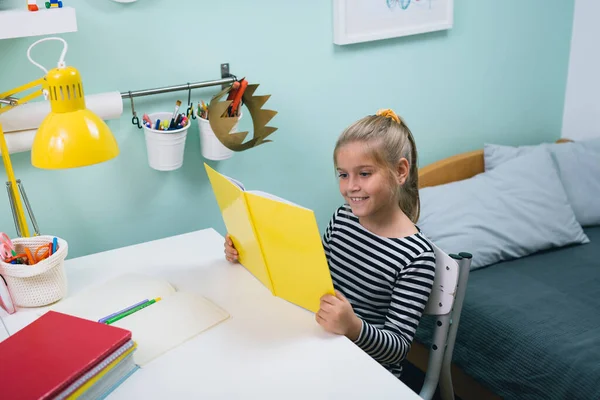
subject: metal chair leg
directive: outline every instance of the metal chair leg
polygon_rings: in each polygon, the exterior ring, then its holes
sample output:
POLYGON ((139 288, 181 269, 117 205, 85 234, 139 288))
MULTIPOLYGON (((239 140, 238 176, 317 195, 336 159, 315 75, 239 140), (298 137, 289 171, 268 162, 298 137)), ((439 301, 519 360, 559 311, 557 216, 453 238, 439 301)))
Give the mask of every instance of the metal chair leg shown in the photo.
POLYGON ((424 382, 420 392, 419 396, 425 400, 432 400, 438 386, 440 375, 443 365, 447 336, 450 325, 450 317, 447 313, 446 315, 438 316, 436 320, 437 328, 434 332, 434 335, 432 345, 430 349, 430 354, 424 382))
POLYGON ((440 395, 443 400, 453 400, 455 399, 452 381, 451 372, 448 366, 444 365, 441 372, 439 385, 440 389, 440 395))

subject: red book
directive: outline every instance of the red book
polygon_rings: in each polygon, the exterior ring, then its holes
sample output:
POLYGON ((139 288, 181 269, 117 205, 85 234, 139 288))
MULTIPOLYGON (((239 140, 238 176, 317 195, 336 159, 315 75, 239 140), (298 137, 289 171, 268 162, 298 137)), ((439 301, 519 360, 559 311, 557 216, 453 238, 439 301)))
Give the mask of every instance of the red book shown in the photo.
POLYGON ((8 399, 48 399, 57 395, 82 375, 131 339, 131 332, 120 328, 52 311, 49 311, 33 322, 0 343, 0 397, 8 399))

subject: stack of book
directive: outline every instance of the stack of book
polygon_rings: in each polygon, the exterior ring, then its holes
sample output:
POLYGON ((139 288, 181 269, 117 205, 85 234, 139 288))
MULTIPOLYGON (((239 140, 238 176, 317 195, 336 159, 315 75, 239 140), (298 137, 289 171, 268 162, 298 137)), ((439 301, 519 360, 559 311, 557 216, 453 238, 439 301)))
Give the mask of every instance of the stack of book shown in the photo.
POLYGON ((49 311, 24 328, 0 343, 0 375, 2 382, 0 386, 0 398, 7 399, 103 399, 139 368, 131 357, 137 346, 132 337, 131 331, 107 324, 97 322, 53 311, 49 311))

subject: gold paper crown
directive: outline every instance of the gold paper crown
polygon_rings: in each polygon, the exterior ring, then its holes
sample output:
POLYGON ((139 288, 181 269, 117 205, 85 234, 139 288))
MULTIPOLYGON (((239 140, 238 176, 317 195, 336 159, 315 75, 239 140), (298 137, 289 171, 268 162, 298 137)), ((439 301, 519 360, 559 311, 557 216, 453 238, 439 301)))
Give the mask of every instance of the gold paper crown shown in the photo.
POLYGON ((245 104, 252 118, 254 134, 252 139, 244 143, 243 142, 249 131, 230 133, 233 127, 238 121, 238 117, 223 116, 232 102, 231 100, 221 101, 219 100, 232 89, 232 86, 226 88, 213 97, 208 106, 209 122, 212 129, 216 136, 223 145, 233 151, 243 151, 271 141, 272 140, 265 140, 268 136, 277 130, 278 128, 265 126, 277 113, 276 111, 263 109, 261 108, 269 99, 270 95, 255 96, 254 93, 259 85, 257 84, 249 84, 246 89, 242 97, 243 104, 245 104))

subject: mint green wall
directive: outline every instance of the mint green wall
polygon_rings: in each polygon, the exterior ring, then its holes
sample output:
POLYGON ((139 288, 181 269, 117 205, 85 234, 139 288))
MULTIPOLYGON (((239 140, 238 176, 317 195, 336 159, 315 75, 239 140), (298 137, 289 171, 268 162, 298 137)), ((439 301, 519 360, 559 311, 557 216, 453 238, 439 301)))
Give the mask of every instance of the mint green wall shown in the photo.
MULTIPOLYGON (((219 78, 219 64, 228 61, 234 74, 260 84, 258 93, 272 95, 266 106, 279 112, 270 124, 279 128, 272 136, 273 142, 210 165, 245 182, 249 187, 272 192, 314 209, 322 229, 340 200, 333 172, 331 154, 336 137, 349 122, 388 106, 402 114, 415 134, 420 154, 420 166, 456 153, 481 148, 485 141, 510 144, 525 144, 556 140, 560 135, 574 1, 455 1, 455 25, 453 30, 341 47, 332 45, 332 1, 253 1, 143 0, 125 5, 108 0, 64 0, 77 8, 79 32, 60 36, 70 43, 66 61, 80 70, 87 94, 144 89, 219 78)), ((59 171, 36 170, 29 163, 29 153, 12 155, 16 176, 23 180, 43 233, 58 235, 70 242, 70 258, 212 226, 224 234, 224 227, 202 165, 197 125, 190 128, 183 167, 175 172, 159 172, 148 168, 143 133, 130 125, 131 115, 128 100, 121 120, 108 122, 119 142, 121 155, 111 162, 83 169, 59 171)), ((0 92, 40 77, 41 71, 27 61, 26 49, 37 37, 0 41, 0 92)), ((172 109, 176 99, 188 100, 185 92, 135 100, 138 113, 172 109)), ((39 45, 33 52, 47 67, 55 64, 61 47, 57 41, 39 45)), ((0 227, 12 236, 15 232, 6 196, 0 194, 0 227)), ((217 88, 194 90, 193 101, 208 100, 217 88)), ((3 6, 26 3, 22 0, 8 0, 3 6)), ((168 262, 168 254, 156 255, 168 262)))

